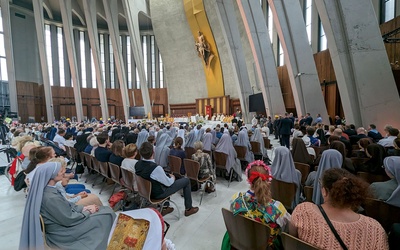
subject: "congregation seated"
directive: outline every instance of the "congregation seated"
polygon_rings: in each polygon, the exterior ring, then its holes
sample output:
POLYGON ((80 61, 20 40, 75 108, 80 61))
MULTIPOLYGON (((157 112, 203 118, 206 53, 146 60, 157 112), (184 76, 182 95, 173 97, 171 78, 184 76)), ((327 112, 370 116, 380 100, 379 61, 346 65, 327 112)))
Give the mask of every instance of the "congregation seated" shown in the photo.
POLYGON ((239 159, 237 159, 237 154, 235 149, 234 148, 231 138, 229 134, 223 134, 215 148, 215 151, 223 153, 227 155, 226 165, 227 173, 228 177, 231 170, 232 168, 239 181, 243 180, 242 179, 242 172, 241 165, 239 159))
POLYGON ((385 201, 390 204, 395 206, 400 207, 400 184, 399 186, 400 180, 400 156, 391 156, 384 159, 383 164, 385 171, 390 180, 383 182, 375 182, 370 185, 370 188, 374 198, 385 201))
POLYGON ((388 249, 387 235, 382 227, 376 220, 354 212, 368 197, 368 184, 345 170, 338 168, 333 168, 325 171, 321 179, 321 186, 313 187, 320 189, 324 202, 319 206, 309 202, 305 202, 298 205, 293 211, 290 223, 289 230, 290 234, 321 249, 344 249, 365 250, 388 249), (329 219, 344 245, 341 245, 326 222, 329 219))
MULTIPOLYGON (((194 147, 196 151, 193 155, 191 159, 196 161, 199 162, 200 167, 198 177, 200 179, 207 178, 205 177, 211 176, 211 180, 214 184, 216 180, 215 170, 212 164, 211 158, 209 154, 203 152, 203 143, 200 141, 198 141, 194 143, 194 147)), ((215 190, 214 185, 210 186, 208 186, 204 189, 207 193, 214 192, 215 190)))
POLYGON ((65 151, 66 150, 64 144, 65 146, 65 141, 66 141, 64 137, 66 133, 66 132, 63 128, 59 128, 56 135, 55 136, 53 140, 53 142, 55 142, 59 148, 60 148, 65 151))
POLYGON ((57 190, 55 186, 57 182, 62 180, 64 173, 60 163, 52 162, 48 165, 38 168, 33 178, 27 199, 24 212, 21 231, 20 245, 19 249, 44 249, 44 243, 42 235, 39 214, 42 216, 46 230, 46 242, 51 247, 59 249, 106 249, 108 236, 116 214, 108 207, 93 205, 85 206, 69 203, 57 190))
POLYGON ((341 154, 343 158, 342 166, 341 167, 347 170, 352 173, 354 173, 356 172, 355 167, 354 167, 350 158, 346 157, 346 152, 345 145, 340 141, 335 141, 331 143, 329 148, 332 149, 334 149, 341 153, 341 154))
POLYGON ((99 133, 101 134, 97 135, 97 140, 99 144, 98 146, 94 151, 94 155, 97 160, 101 162, 108 162, 111 154, 112 154, 112 151, 108 149, 109 145, 110 145, 108 133, 99 133))
POLYGON ((342 129, 338 128, 336 128, 333 135, 337 136, 338 138, 339 136, 339 140, 344 143, 347 151, 347 157, 351 157, 352 153, 352 146, 349 140, 347 139, 343 136, 343 132, 342 129))
POLYGON ((121 168, 128 170, 134 173, 135 173, 135 166, 138 161, 138 160, 135 159, 138 152, 136 145, 131 143, 131 144, 126 145, 123 150, 123 154, 125 157, 121 164, 121 168))
POLYGON ((292 153, 293 161, 311 165, 313 163, 312 158, 309 153, 302 138, 294 138, 292 141, 292 153))
MULTIPOLYGON (((290 215, 286 210, 282 203, 272 198, 270 187, 270 183, 273 177, 272 176, 271 169, 261 161, 256 161, 249 164, 246 169, 245 174, 247 177, 247 181, 250 186, 249 190, 245 192, 239 192, 232 196, 230 208, 234 215, 240 214, 256 221, 266 224, 272 229, 268 241, 268 245, 271 247, 275 245, 279 245, 277 237, 283 231, 290 220, 290 215)), ((226 233, 225 238, 230 236, 226 233)))
POLYGON ((173 148, 169 150, 169 155, 175 156, 181 159, 180 174, 183 175, 185 174, 184 159, 186 158, 186 154, 184 150, 182 149, 183 139, 180 137, 176 137, 174 141, 174 146, 173 148))
POLYGON ((379 175, 383 175, 384 173, 384 169, 382 168, 383 160, 385 157, 385 151, 384 147, 378 144, 372 144, 368 145, 365 152, 369 160, 362 164, 358 166, 355 166, 357 171, 367 172, 373 174, 379 175))
POLYGON ((125 146, 124 142, 121 140, 116 140, 112 143, 111 147, 111 151, 112 153, 109 158, 108 162, 121 166, 122 162, 124 159, 123 154, 123 150, 125 146))
POLYGON ((383 138, 383 137, 379 131, 377 130, 375 125, 373 124, 371 124, 369 125, 368 136, 374 140, 374 142, 378 142, 379 140, 383 138))
POLYGON ((394 140, 397 138, 399 134, 399 130, 396 128, 389 128, 388 131, 388 135, 387 137, 382 139, 378 141, 378 144, 384 147, 394 147, 394 140))
POLYGON ((301 185, 301 181, 302 175, 300 171, 296 169, 294 163, 290 150, 286 147, 282 146, 278 146, 275 150, 275 156, 272 163, 271 168, 272 175, 274 179, 289 183, 293 183, 296 184, 296 194, 292 204, 292 208, 296 207, 300 201, 301 185))
POLYGON ((246 129, 243 129, 239 132, 238 137, 235 143, 235 146, 243 146, 246 148, 246 152, 245 159, 247 163, 255 161, 254 160, 254 155, 252 151, 250 150, 252 149, 251 146, 249 139, 249 137, 246 129))
POLYGON ((359 150, 355 151, 355 156, 359 158, 367 158, 366 151, 366 147, 367 149, 368 145, 373 144, 373 141, 369 138, 362 138, 364 139, 360 139, 357 143, 359 147, 359 150))
POLYGON ((357 143, 360 139, 364 139, 369 138, 366 134, 366 130, 362 127, 359 127, 357 130, 357 135, 353 135, 348 138, 350 138, 350 142, 352 145, 356 145, 357 143))
MULTIPOLYGON (((183 189, 183 193, 185 206, 185 216, 189 216, 193 214, 198 212, 199 208, 192 206, 191 187, 189 179, 185 177, 175 180, 175 176, 171 174, 166 174, 161 166, 155 163, 154 158, 154 150, 152 145, 148 142, 144 142, 139 150, 142 159, 136 163, 135 168, 136 175, 137 175, 151 182, 152 186, 151 193, 151 198, 156 199, 163 199, 169 196, 182 189, 183 189)), ((165 209, 164 214, 171 213, 174 209, 170 207, 165 209)))

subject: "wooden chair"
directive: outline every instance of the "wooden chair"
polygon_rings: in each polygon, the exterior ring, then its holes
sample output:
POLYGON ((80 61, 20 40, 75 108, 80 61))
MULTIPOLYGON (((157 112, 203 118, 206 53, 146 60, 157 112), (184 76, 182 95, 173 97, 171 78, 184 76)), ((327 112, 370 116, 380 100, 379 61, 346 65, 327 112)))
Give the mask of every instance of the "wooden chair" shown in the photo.
POLYGON ((105 186, 106 182, 107 184, 106 180, 111 179, 110 177, 109 168, 108 162, 102 162, 98 161, 100 169, 100 174, 104 177, 103 180, 103 184, 101 189, 99 193, 100 195, 102 191, 105 186))
POLYGON ((77 165, 78 161, 78 155, 77 150, 73 147, 69 147, 70 157, 70 158, 72 162, 71 169, 75 168, 73 167, 77 165))
POLYGON ((310 146, 314 149, 315 153, 316 156, 314 157, 317 158, 320 154, 323 149, 322 147, 312 146, 310 146))
POLYGON ((247 148, 244 146, 237 146, 235 145, 234 147, 237 154, 237 158, 241 161, 246 161, 245 156, 246 156, 247 148))
POLYGON ((384 182, 390 180, 390 178, 386 175, 377 175, 366 172, 357 172, 357 176, 369 183, 378 182, 384 182))
POLYGON ((168 155, 168 160, 171 173, 178 177, 182 176, 181 175, 180 170, 182 163, 182 159, 178 157, 170 155, 168 155))
POLYGON ((285 250, 317 250, 320 249, 316 247, 291 235, 287 233, 283 232, 281 234, 282 243, 285 250))
POLYGON ((389 231, 393 223, 400 223, 400 207, 397 207, 380 200, 368 198, 363 206, 364 207, 366 216, 372 217, 373 218, 377 220, 387 232, 389 231))
POLYGON ((120 178, 121 180, 121 170, 120 166, 117 165, 113 163, 109 162, 108 163, 108 167, 111 179, 111 180, 115 182, 113 189, 111 193, 111 194, 110 198, 114 192, 117 185, 121 185, 120 178))
POLYGON ((302 176, 301 180, 301 184, 304 185, 307 178, 310 172, 310 165, 308 164, 296 162, 294 162, 295 168, 301 172, 302 176))
POLYGON ((263 137, 264 145, 264 147, 268 150, 272 150, 272 146, 273 147, 271 143, 270 144, 270 139, 266 137, 263 137))
POLYGON ((286 209, 291 211, 292 209, 292 204, 294 200, 296 194, 296 190, 297 186, 293 183, 289 183, 274 179, 272 179, 271 184, 271 190, 272 198, 279 201, 284 205, 286 209))
POLYGON ((357 166, 363 165, 365 163, 369 160, 369 158, 365 158, 351 157, 351 159, 353 166, 357 168, 357 166))
POLYGON ((186 157, 187 159, 191 159, 192 155, 197 151, 193 148, 191 147, 185 147, 185 151, 186 157))
POLYGON ((259 142, 255 141, 250 141, 250 143, 252 148, 251 152, 252 151, 256 159, 260 159, 263 160, 263 155, 261 151, 260 144, 259 142))
MULTIPOLYGON (((220 152, 218 152, 214 151, 214 156, 216 168, 223 170, 228 171, 226 167, 226 163, 228 155, 224 153, 220 152)), ((232 167, 229 174, 230 176, 228 184, 228 188, 230 184, 232 179, 233 173, 233 169, 232 167)))
MULTIPOLYGON (((214 183, 210 180, 211 176, 206 177, 201 179, 198 179, 198 175, 200 170, 200 166, 199 162, 192 160, 188 159, 184 159, 184 165, 187 177, 192 180, 195 181, 200 184, 204 184, 205 183, 204 187, 209 183, 213 185, 215 189, 215 187, 214 183)), ((201 205, 201 204, 205 190, 203 189, 199 189, 202 191, 199 205, 201 205)), ((215 192, 215 197, 216 195, 216 190, 215 192)))
POLYGON ((135 184, 135 177, 134 173, 128 170, 121 168, 119 169, 121 169, 122 183, 120 182, 123 186, 132 192, 134 192, 136 191, 135 184))
POLYGON ((44 221, 42 216, 40 213, 39 216, 41 227, 42 234, 44 245, 45 250, 49 250, 54 249, 52 248, 49 246, 48 246, 46 238, 46 234, 44 221))
POLYGON ((262 223, 252 220, 241 215, 234 216, 232 212, 224 208, 221 208, 224 220, 230 239, 231 249, 246 250, 250 249, 255 250, 263 250, 268 249, 268 244, 267 242, 271 232, 271 230, 269 226, 262 223))
POLYGON ((312 198, 313 192, 313 187, 309 186, 304 186, 303 188, 303 192, 306 199, 306 201, 311 202, 313 202, 312 198))
MULTIPOLYGON (((94 167, 96 164, 96 166, 98 165, 93 162, 94 157, 87 153, 83 152, 81 152, 81 159, 83 159, 83 161, 88 170, 88 174, 91 174, 92 171, 99 173, 94 167)), ((87 177, 85 181, 86 184, 89 178, 89 177, 87 177)), ((95 173, 93 180, 95 180, 96 176, 96 174, 95 173)), ((95 181, 92 185, 92 188, 95 184, 95 181)))
POLYGON ((143 205, 145 200, 146 200, 152 204, 155 205, 159 206, 159 211, 161 214, 164 205, 166 202, 170 202, 174 204, 178 211, 178 219, 180 219, 180 215, 179 208, 176 204, 176 203, 171 200, 169 196, 163 199, 156 200, 151 198, 151 192, 152 186, 151 182, 137 175, 136 174, 136 179, 138 190, 139 195, 143 198, 140 207, 141 209, 143 205))

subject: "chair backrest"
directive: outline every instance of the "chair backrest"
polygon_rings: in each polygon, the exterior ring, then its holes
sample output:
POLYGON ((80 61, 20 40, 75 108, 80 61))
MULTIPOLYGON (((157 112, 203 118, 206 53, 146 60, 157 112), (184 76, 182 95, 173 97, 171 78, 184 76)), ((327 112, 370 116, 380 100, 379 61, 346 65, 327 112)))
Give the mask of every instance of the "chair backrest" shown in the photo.
POLYGON ((86 158, 85 157, 85 153, 84 152, 80 152, 78 153, 81 160, 81 163, 85 166, 87 167, 86 158))
POLYGON ((182 163, 182 159, 176 156, 170 155, 168 155, 168 160, 170 169, 173 174, 181 175, 180 174, 180 170, 182 163))
POLYGON ((301 182, 304 186, 304 184, 310 172, 310 165, 308 164, 296 162, 294 162, 295 168, 300 171, 302 175, 301 182))
POLYGON ((125 187, 132 191, 135 191, 134 185, 135 181, 134 173, 128 170, 121 168, 121 174, 123 182, 125 187))
POLYGON ((314 149, 316 157, 317 158, 319 154, 320 154, 323 149, 322 147, 312 146, 310 146, 314 149))
POLYGON ((369 158, 363 158, 355 157, 351 157, 351 159, 353 166, 357 167, 358 166, 362 165, 363 164, 369 160, 369 158))
POLYGON ((260 143, 256 141, 250 141, 250 142, 252 149, 251 151, 256 155, 258 155, 262 154, 261 151, 260 147, 260 143))
POLYGON ((237 158, 240 160, 244 161, 245 159, 247 148, 244 146, 239 146, 235 145, 234 147, 237 154, 237 158))
POLYGON ((361 178, 367 182, 371 184, 371 183, 376 182, 384 182, 391 179, 386 175, 377 175, 366 172, 357 172, 357 176, 361 178))
POLYGON ((283 232, 282 231, 281 237, 284 249, 293 250, 317 250, 320 249, 316 247, 291 235, 287 233, 283 232))
POLYGON ((108 162, 100 162, 99 160, 100 174, 107 178, 109 178, 109 169, 108 162))
POLYGON ((252 220, 241 215, 234 216, 232 212, 222 207, 222 212, 225 224, 230 238, 230 242, 231 246, 235 249, 242 250, 246 249, 263 250, 267 249, 268 245, 267 242, 271 232, 271 228, 266 225, 256 221, 252 220))
POLYGON ((226 169, 226 163, 228 155, 224 153, 220 152, 218 152, 214 151, 214 155, 215 163, 217 168, 226 169))
POLYGON ((92 169, 94 169, 94 164, 92 160, 93 157, 91 155, 84 152, 82 152, 84 159, 86 167, 91 170, 92 169))
POLYGON ((89 155, 92 163, 92 168, 99 173, 100 173, 100 162, 93 156, 89 155))
POLYGON ((148 200, 149 201, 151 201, 151 197, 150 199, 151 193, 151 189, 152 187, 151 182, 137 175, 136 174, 136 179, 138 190, 139 195, 148 200))
POLYGON ((266 137, 263 137, 264 143, 264 147, 267 149, 271 149, 272 147, 271 146, 270 139, 266 137))
POLYGON ((192 155, 197 151, 193 148, 191 147, 185 147, 185 151, 186 157, 187 159, 191 159, 192 155))
POLYGON ((389 231, 393 223, 400 223, 400 207, 397 207, 380 200, 368 198, 363 206, 366 215, 373 218, 378 221, 387 232, 389 231))
POLYGON ((69 147, 71 158, 75 161, 79 160, 77 158, 78 154, 76 149, 73 147, 69 147))
POLYGON ((120 166, 117 165, 113 163, 109 162, 108 163, 108 167, 110 174, 110 176, 113 181, 117 183, 120 183, 121 173, 120 166))
POLYGON ((306 199, 306 201, 310 202, 314 202, 312 200, 313 191, 313 187, 309 186, 304 186, 303 189, 304 195, 306 199))
POLYGON ((198 176, 200 168, 200 166, 199 162, 189 159, 184 159, 184 165, 187 177, 190 179, 197 181, 198 180, 198 176))
POLYGON ((72 158, 71 153, 70 147, 66 145, 64 145, 65 149, 65 151, 68 157, 71 158, 72 158))
POLYGON ((49 247, 47 243, 46 236, 45 226, 43 218, 41 214, 39 214, 40 223, 41 227, 42 235, 43 239, 44 247, 45 250, 50 250, 53 249, 49 247))
POLYGON ((292 203, 294 200, 296 192, 296 185, 293 183, 289 183, 274 179, 272 179, 271 184, 271 190, 272 198, 279 201, 284 205, 286 209, 291 209, 292 205, 292 203))

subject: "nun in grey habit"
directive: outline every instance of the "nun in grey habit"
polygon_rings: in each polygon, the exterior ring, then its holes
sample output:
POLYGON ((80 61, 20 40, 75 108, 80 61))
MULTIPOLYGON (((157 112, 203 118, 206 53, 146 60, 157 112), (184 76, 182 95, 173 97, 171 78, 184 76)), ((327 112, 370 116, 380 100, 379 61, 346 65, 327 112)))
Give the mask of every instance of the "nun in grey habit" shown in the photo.
POLYGON ((91 249, 106 249, 108 236, 115 218, 115 214, 110 207, 99 207, 99 211, 91 213, 85 210, 83 206, 70 203, 59 193, 54 185, 53 179, 58 178, 61 167, 60 163, 56 162, 49 162, 37 169, 31 184, 25 207, 21 231, 19 250, 35 250, 44 249, 44 244, 40 225, 39 214, 42 215, 46 231, 46 239, 48 246, 63 250, 74 249, 86 250, 91 249))
POLYGON ((294 162, 290 150, 286 147, 280 146, 275 148, 275 156, 271 166, 272 175, 274 179, 289 183, 293 183, 297 185, 295 198, 292 203, 292 210, 298 205, 300 201, 301 185, 301 180, 302 176, 300 171, 295 168, 294 162))
POLYGON ((249 163, 253 162, 254 160, 254 155, 252 151, 251 150, 251 145, 249 139, 248 134, 246 129, 244 129, 239 132, 237 140, 235 142, 235 146, 242 146, 246 147, 246 151, 245 160, 249 163))
POLYGON ((313 192, 312 199, 315 204, 319 205, 323 203, 324 201, 321 192, 321 185, 319 184, 319 180, 322 176, 325 170, 333 168, 341 168, 342 166, 343 158, 342 154, 338 151, 334 149, 330 149, 323 151, 319 165, 317 171, 314 171, 309 174, 305 183, 306 186, 313 186, 313 192))
POLYGON ((147 139, 149 135, 148 131, 146 129, 142 129, 139 133, 138 136, 136 143, 137 148, 139 149, 143 142, 147 141, 147 139))
POLYGON ((241 180, 242 182, 242 174, 241 165, 239 159, 237 159, 237 154, 233 146, 232 140, 230 136, 227 134, 223 134, 218 143, 215 149, 216 152, 220 152, 224 153, 228 155, 226 163, 226 168, 228 172, 229 173, 232 167, 238 176, 240 182, 241 180))
POLYGON ((155 162, 160 166, 164 168, 168 166, 168 156, 170 151, 170 147, 172 143, 173 139, 166 133, 162 134, 157 142, 155 149, 155 162))

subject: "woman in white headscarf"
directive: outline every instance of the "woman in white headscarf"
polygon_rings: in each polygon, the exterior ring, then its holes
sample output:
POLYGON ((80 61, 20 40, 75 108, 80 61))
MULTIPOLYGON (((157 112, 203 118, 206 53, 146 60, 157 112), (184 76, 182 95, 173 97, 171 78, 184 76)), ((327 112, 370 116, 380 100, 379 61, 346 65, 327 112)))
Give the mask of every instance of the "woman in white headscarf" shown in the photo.
POLYGON ((315 204, 319 205, 323 203, 324 202, 321 191, 321 187, 319 181, 319 180, 322 176, 325 170, 333 168, 341 168, 342 166, 343 158, 342 154, 338 151, 334 149, 328 149, 323 152, 322 155, 317 171, 314 171, 309 174, 305 183, 306 186, 313 186, 313 194, 312 199, 315 204))
POLYGON ((240 181, 242 180, 241 174, 242 175, 241 165, 239 159, 237 159, 237 154, 233 146, 231 138, 228 134, 223 134, 218 143, 215 149, 216 152, 220 152, 224 153, 228 155, 226 163, 226 168, 229 174, 231 169, 238 175, 239 182, 240 181))
POLYGON ((143 142, 147 141, 147 139, 149 135, 148 131, 146 129, 142 129, 140 133, 139 131, 138 137, 136 143, 137 148, 141 148, 139 147, 141 146, 143 142))
POLYGON ((391 156, 385 158, 383 162, 384 167, 386 173, 390 179, 390 180, 383 182, 375 182, 370 185, 370 188, 374 197, 381 200, 385 201, 390 204, 395 206, 400 207, 400 156, 391 156))
POLYGON ((37 170, 31 182, 30 191, 28 195, 25 207, 21 231, 20 245, 19 250, 33 250, 44 249, 44 245, 39 217, 41 215, 45 224, 47 244, 51 247, 59 249, 106 249, 107 245, 107 234, 108 236, 116 214, 108 207, 92 205, 87 206, 77 205, 68 202, 57 190, 55 186, 56 182, 62 180, 65 171, 61 167, 60 162, 47 162, 37 170))
POLYGON ((254 155, 252 151, 251 150, 251 145, 249 139, 248 134, 246 129, 243 129, 239 132, 237 140, 235 142, 235 146, 242 146, 246 147, 246 151, 245 160, 249 163, 254 161, 254 155))
POLYGON ((268 157, 267 149, 265 148, 263 136, 260 128, 256 128, 254 131, 254 133, 251 137, 251 141, 255 141, 260 143, 260 149, 264 157, 268 157))
POLYGON ((275 149, 275 156, 271 166, 272 175, 274 179, 289 183, 293 183, 297 186, 295 198, 292 204, 292 209, 294 209, 300 201, 301 183, 301 178, 302 176, 300 171, 295 168, 294 162, 290 150, 286 147, 280 146, 275 149))
POLYGON ((155 162, 160 166, 164 168, 168 166, 168 156, 170 152, 170 147, 172 143, 173 140, 172 139, 168 134, 164 133, 165 134, 162 134, 157 142, 155 150, 155 162))

